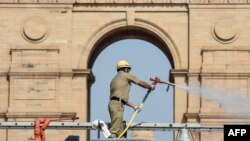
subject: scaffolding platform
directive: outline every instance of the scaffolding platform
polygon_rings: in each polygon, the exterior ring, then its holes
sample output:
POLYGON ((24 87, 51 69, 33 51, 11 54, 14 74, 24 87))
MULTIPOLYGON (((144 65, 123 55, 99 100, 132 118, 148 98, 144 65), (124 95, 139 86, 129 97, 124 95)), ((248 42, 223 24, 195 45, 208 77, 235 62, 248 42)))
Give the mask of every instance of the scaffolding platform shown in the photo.
MULTIPOLYGON (((223 126, 219 127, 205 126, 200 125, 202 124, 186 123, 132 123, 130 128, 128 129, 131 130, 141 130, 160 131, 176 131, 180 130, 184 128, 194 132, 207 132, 216 131, 223 132, 224 127, 223 126)), ((60 129, 73 130, 97 130, 92 127, 90 122, 52 122, 48 125, 50 126, 46 129, 58 130, 60 129)), ((33 129, 34 127, 34 122, 0 122, 0 129, 33 129)))

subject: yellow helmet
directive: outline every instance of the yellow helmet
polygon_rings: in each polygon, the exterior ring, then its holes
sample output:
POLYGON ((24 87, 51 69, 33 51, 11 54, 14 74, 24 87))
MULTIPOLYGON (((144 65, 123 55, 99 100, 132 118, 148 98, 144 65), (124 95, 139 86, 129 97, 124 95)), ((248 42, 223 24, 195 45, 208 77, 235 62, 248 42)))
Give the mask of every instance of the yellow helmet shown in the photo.
POLYGON ((131 68, 131 67, 127 61, 125 60, 120 60, 119 62, 118 60, 117 66, 117 70, 119 70, 121 68, 131 68))

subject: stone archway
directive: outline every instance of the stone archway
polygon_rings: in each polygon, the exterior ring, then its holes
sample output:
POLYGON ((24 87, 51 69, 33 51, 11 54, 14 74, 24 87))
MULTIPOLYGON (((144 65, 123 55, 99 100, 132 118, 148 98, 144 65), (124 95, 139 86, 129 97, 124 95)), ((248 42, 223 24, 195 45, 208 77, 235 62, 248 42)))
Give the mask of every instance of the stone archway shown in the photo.
MULTIPOLYGON (((171 62, 172 68, 171 72, 174 83, 189 86, 195 85, 201 87, 211 86, 216 88, 217 86, 226 89, 240 90, 248 96, 250 91, 249 34, 250 1, 244 0, 67 0, 5 0, 0 2, 0 11, 1 49, 0 53, 1 95, 0 117, 2 121, 14 121, 31 120, 36 117, 60 117, 68 113, 72 115, 76 114, 80 117, 80 121, 89 122, 88 101, 89 93, 87 80, 96 57, 108 44, 126 38, 136 38, 148 41, 154 44, 162 50, 171 62)), ((209 102, 199 95, 195 96, 181 90, 174 89, 174 122, 178 123, 182 122, 221 126, 226 123, 248 123, 248 115, 237 116, 233 113, 222 112, 220 106, 209 102)), ((24 134, 33 134, 26 131, 7 131, 0 130, 0 136, 5 140, 27 139, 24 134)), ((212 133, 201 133, 197 136, 197 140, 209 139, 218 141, 223 138, 222 134, 212 133)), ((57 140, 65 140, 66 130, 64 135, 58 132, 57 140)), ((87 138, 85 132, 76 133, 83 139, 87 138)))
MULTIPOLYGON (((96 109, 96 103, 100 108, 102 107, 106 107, 106 105, 101 103, 106 103, 107 96, 104 98, 98 94, 104 95, 108 95, 108 91, 106 91, 106 88, 104 89, 101 88, 100 83, 101 83, 107 87, 109 82, 103 80, 108 76, 103 77, 98 73, 101 72, 104 74, 113 70, 106 71, 108 70, 105 68, 113 68, 113 66, 110 67, 110 63, 107 63, 107 60, 103 59, 104 53, 107 56, 107 50, 112 50, 111 44, 118 44, 119 40, 130 39, 139 39, 143 42, 148 42, 154 44, 152 48, 158 48, 154 49, 161 53, 164 59, 161 60, 152 58, 152 56, 146 58, 151 58, 155 61, 159 61, 166 66, 166 61, 169 67, 170 63, 166 60, 171 60, 171 66, 175 66, 174 65, 171 53, 168 51, 168 46, 156 35, 146 29, 139 27, 132 27, 126 28, 127 27, 122 27, 106 33, 99 41, 97 38, 97 42, 95 45, 89 60, 89 64, 88 68, 92 70, 94 75, 97 79, 93 86, 89 90, 89 95, 91 102, 89 105, 89 111, 91 111, 91 120, 95 120, 97 118, 104 118, 105 121, 109 121, 105 114, 95 114, 95 111, 101 109, 96 109), (100 67, 100 61, 103 64, 107 64, 103 69, 97 66, 98 63, 100 67), (104 100, 97 100, 96 97, 99 99, 106 99, 104 100), (95 92, 97 88, 99 92, 95 92), (95 86, 99 84, 99 87, 95 86)), ((171 98, 163 98, 165 104, 163 110, 168 107, 173 108, 173 102, 172 91, 167 93, 171 94, 171 98), (171 103, 171 106, 166 104, 167 103, 171 103)), ((164 111, 164 115, 165 119, 169 120, 169 116, 166 115, 171 115, 171 120, 167 122, 172 122, 173 116, 172 111, 173 109, 169 110, 164 111), (171 110, 171 114, 170 113, 171 110)), ((164 69, 163 73, 168 77, 168 69, 164 69)), ((101 111, 105 111, 107 108, 102 108, 101 111)), ((113 53, 109 53, 108 56, 112 56, 113 53)), ((108 62, 113 62, 112 59, 109 59, 108 62)), ((161 134, 161 136, 166 137, 166 135, 161 134)), ((144 56, 139 57, 144 59, 145 53, 144 56)), ((93 139, 93 135, 91 131, 91 136, 93 139)), ((133 50, 129 46, 128 49, 133 50)), ((166 77, 159 77, 163 79, 166 77)), ((139 44, 140 48, 143 47, 139 44)), ((157 66, 153 68, 158 68, 157 66)), ((146 120, 145 118, 141 120, 146 120)))
POLYGON ((157 46, 166 56, 170 61, 172 68, 179 64, 175 64, 174 59, 179 57, 174 57, 173 54, 169 48, 168 44, 163 41, 165 40, 162 39, 154 33, 150 31, 147 29, 139 27, 132 26, 130 27, 121 27, 108 32, 99 39, 97 41, 94 45, 91 51, 91 53, 88 59, 88 68, 92 68, 94 62, 97 56, 109 45, 117 41, 124 39, 141 39, 149 42, 157 46))
POLYGON ((82 52, 86 52, 87 49, 89 52, 88 56, 81 56, 78 63, 78 68, 81 68, 81 64, 85 63, 84 59, 85 61, 86 59, 87 68, 91 68, 98 54, 110 44, 116 41, 129 38, 134 39, 141 39, 149 42, 157 46, 166 56, 170 61, 172 68, 177 69, 178 69, 182 68, 182 64, 181 57, 179 51, 171 37, 162 29, 156 25, 148 21, 147 21, 140 19, 136 19, 135 24, 130 26, 127 26, 125 21, 121 20, 113 21, 103 26, 94 34, 91 37, 88 43, 84 49, 83 48, 82 52))
MULTIPOLYGON (((92 69, 94 63, 99 54, 107 47, 111 44, 117 41, 125 39, 139 39, 147 41, 153 44, 161 50, 166 57, 170 62, 172 68, 180 68, 181 64, 179 53, 175 46, 174 42, 172 42, 172 40, 167 33, 162 32, 162 31, 159 27, 155 27, 151 24, 149 24, 144 21, 138 21, 137 24, 139 26, 127 26, 123 25, 121 21, 115 21, 117 22, 113 22, 107 26, 103 27, 99 32, 95 34, 89 42, 88 46, 85 48, 89 48, 90 52, 87 61, 88 59, 88 69, 92 69)), ((91 96, 90 91, 91 81, 88 86, 89 87, 88 92, 89 100, 91 96)), ((90 109, 90 103, 88 104, 89 106, 88 111, 92 111, 90 109)), ((173 79, 173 75, 172 78, 170 79, 173 79)))
MULTIPOLYGON (((103 50, 110 44, 121 39, 132 38, 142 39, 150 42, 158 47, 167 57, 170 60, 173 70, 171 70, 171 80, 179 84, 186 85, 186 78, 188 61, 187 57, 188 53, 187 35, 187 31, 186 27, 178 24, 170 30, 166 30, 166 26, 174 23, 178 21, 163 22, 159 24, 149 18, 150 19, 139 17, 133 17, 133 10, 130 16, 130 11, 127 11, 127 18, 121 17, 111 18, 107 17, 107 22, 98 22, 98 27, 92 28, 91 32, 84 32, 89 35, 81 35, 88 37, 79 42, 79 36, 77 39, 74 46, 81 46, 81 51, 75 54, 82 54, 78 58, 77 69, 86 68, 90 71, 95 60, 99 53, 103 50), (80 44, 75 44, 78 42, 80 44), (131 19, 128 17, 131 16, 131 19)), ((183 115, 186 111, 187 105, 187 97, 186 92, 178 90, 174 90, 174 94, 179 93, 178 95, 174 95, 174 122, 183 122, 183 115)), ((173 16, 181 16, 182 21, 184 25, 187 25, 187 20, 186 11, 185 7, 182 7, 177 15, 170 13, 166 15, 173 16)), ((88 82, 88 94, 87 99, 90 100, 90 88, 91 84, 88 82)), ((90 110, 90 103, 87 103, 88 114, 89 116, 90 110)), ((85 16, 79 14, 80 17, 84 19, 85 16)), ((78 24, 81 25, 84 27, 85 23, 78 24)), ((107 16, 101 12, 102 16, 107 16)), ((81 10, 76 8, 75 11, 81 10)), ((161 20, 166 20, 166 18, 161 20)))

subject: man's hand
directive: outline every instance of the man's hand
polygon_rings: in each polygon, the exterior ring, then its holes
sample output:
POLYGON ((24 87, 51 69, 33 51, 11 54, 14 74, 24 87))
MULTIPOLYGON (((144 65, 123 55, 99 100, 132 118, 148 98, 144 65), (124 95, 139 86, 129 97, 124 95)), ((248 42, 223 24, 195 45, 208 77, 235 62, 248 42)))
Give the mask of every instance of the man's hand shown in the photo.
POLYGON ((154 90, 155 89, 155 85, 151 85, 150 84, 151 88, 150 90, 154 90))
POLYGON ((140 106, 135 106, 133 107, 134 111, 138 110, 138 113, 142 110, 140 106))

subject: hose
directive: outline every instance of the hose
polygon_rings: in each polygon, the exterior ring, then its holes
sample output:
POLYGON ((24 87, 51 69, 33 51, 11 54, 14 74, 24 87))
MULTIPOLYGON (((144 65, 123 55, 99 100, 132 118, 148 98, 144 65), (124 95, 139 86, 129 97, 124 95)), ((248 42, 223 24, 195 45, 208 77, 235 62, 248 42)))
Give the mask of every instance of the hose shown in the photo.
POLYGON ((126 132, 132 123, 139 110, 136 110, 132 116, 128 124, 121 134, 117 137, 120 138, 126 133, 126 132))
POLYGON ((124 132, 120 133, 121 134, 117 137, 120 138, 127 132, 127 131, 134 120, 140 109, 142 109, 143 106, 147 98, 151 91, 152 90, 148 90, 148 91, 144 98, 143 99, 142 103, 140 104, 138 109, 134 112, 129 122, 126 127, 123 131, 124 132))

